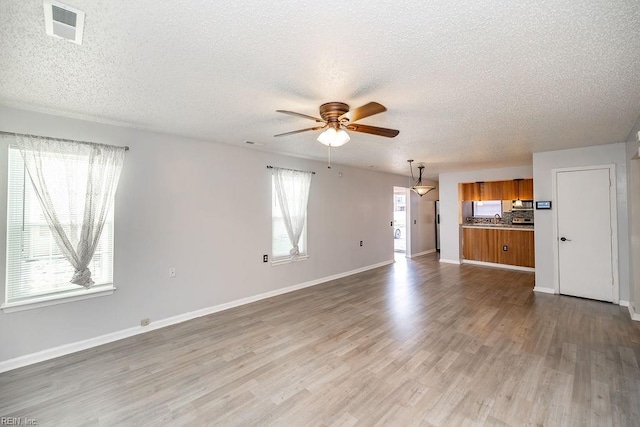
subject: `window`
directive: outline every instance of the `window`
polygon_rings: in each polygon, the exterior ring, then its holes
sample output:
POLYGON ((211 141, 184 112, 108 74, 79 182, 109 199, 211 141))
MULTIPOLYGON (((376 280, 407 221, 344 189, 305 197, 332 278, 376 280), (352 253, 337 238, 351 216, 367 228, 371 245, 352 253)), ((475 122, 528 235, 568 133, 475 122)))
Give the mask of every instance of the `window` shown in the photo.
POLYGON ((473 201, 473 216, 483 218, 494 218, 496 214, 502 216, 502 202, 498 200, 499 201, 473 201))
POLYGON ((273 168, 272 183, 272 264, 278 264, 308 258, 307 247, 307 204, 312 174, 308 172, 293 171, 285 169, 273 168), (300 238, 298 244, 298 253, 295 257, 291 255, 292 245, 287 229, 286 217, 293 232, 300 231, 300 238), (278 196, 277 179, 280 179, 282 195, 286 205, 284 213, 278 196))
MULTIPOLYGON (((8 208, 7 223, 7 277, 4 308, 23 305, 64 298, 82 299, 77 295, 98 294, 113 291, 113 205, 111 205, 99 242, 89 267, 95 284, 89 290, 69 282, 74 273, 74 269, 60 251, 47 224, 36 194, 25 167, 23 159, 18 149, 9 148, 8 208)), ((75 205, 77 209, 84 209, 85 197, 82 193, 76 200, 66 200, 71 205, 75 205)), ((53 154, 43 159, 53 167, 60 164, 60 160, 53 154)), ((67 233, 70 227, 68 218, 58 217, 62 225, 67 233)), ((70 178, 61 172, 59 179, 64 180, 70 178)))

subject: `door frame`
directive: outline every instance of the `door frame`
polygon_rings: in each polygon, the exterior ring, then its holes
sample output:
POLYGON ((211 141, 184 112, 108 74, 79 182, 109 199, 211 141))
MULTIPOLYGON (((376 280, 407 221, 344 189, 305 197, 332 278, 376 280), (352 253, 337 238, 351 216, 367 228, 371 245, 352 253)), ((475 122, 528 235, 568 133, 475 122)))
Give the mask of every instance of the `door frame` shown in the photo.
POLYGON ((617 199, 616 164, 605 164, 588 166, 552 169, 552 203, 555 209, 552 209, 553 233, 554 285, 554 292, 560 295, 559 244, 558 215, 557 186, 557 173, 604 169, 608 169, 609 173, 610 187, 609 186, 610 206, 611 230, 611 248, 613 284, 613 298, 612 303, 619 304, 619 265, 618 242, 617 199))
POLYGON ((405 245, 406 243, 405 256, 408 258, 412 258, 412 227, 413 223, 412 218, 412 192, 411 188, 405 187, 406 201, 406 236, 405 245))
MULTIPOLYGON (((412 228, 411 217, 411 210, 412 200, 411 193, 412 193, 411 189, 407 187, 393 185, 392 190, 392 197, 395 199, 396 189, 400 189, 404 190, 405 198, 405 224, 406 222, 405 231, 405 258, 411 258, 412 254, 411 249, 411 232, 412 228)), ((395 200, 392 204, 392 218, 394 218, 395 210, 395 200)), ((392 259, 396 256, 395 249, 392 244, 392 259)), ((393 244, 393 220, 392 222, 392 242, 393 244)))

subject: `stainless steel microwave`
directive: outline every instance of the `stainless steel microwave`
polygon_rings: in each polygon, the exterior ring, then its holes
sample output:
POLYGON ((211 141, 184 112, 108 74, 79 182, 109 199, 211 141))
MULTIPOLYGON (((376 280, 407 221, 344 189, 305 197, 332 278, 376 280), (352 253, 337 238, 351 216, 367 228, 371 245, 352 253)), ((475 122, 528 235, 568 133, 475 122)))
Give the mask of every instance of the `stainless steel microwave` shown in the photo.
POLYGON ((512 210, 533 210, 534 206, 534 204, 532 200, 515 200, 513 201, 512 202, 512 210))

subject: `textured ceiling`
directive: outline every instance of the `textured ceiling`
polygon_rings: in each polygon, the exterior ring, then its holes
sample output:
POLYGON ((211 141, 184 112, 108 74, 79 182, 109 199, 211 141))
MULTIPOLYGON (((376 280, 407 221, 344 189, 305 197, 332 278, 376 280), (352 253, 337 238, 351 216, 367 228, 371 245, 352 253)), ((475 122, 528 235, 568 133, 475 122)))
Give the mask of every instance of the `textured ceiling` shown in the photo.
POLYGON ((87 12, 82 46, 48 37, 45 33, 42 0, 1 0, 0 5, 0 104, 94 120, 248 147, 244 141, 255 141, 253 148, 324 160, 327 152, 311 132, 276 139, 271 135, 312 126, 312 121, 276 113, 275 109, 286 109, 316 116, 318 105, 328 101, 343 101, 355 107, 370 101, 382 102, 390 111, 365 119, 361 123, 400 129, 395 140, 352 132, 352 141, 331 153, 334 163, 407 174, 406 158, 426 163, 429 177, 439 172, 530 163, 533 152, 625 141, 640 111, 640 5, 637 0, 539 0, 530 2, 475 0, 390 0, 303 2, 247 0, 237 2, 136 0, 67 0, 68 4, 87 12))

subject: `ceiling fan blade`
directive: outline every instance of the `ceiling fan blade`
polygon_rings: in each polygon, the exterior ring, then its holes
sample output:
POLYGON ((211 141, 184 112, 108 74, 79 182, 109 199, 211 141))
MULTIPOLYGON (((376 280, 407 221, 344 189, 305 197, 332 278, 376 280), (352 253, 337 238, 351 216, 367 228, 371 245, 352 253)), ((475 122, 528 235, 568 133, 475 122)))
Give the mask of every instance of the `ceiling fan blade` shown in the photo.
POLYGON ((346 125, 346 129, 352 131, 365 133, 392 138, 399 134, 399 130, 391 129, 359 124, 351 124, 346 125))
POLYGON ((345 113, 342 117, 348 118, 350 122, 353 122, 382 112, 387 111, 386 107, 376 102, 371 102, 369 103, 345 113))
POLYGON ((284 110, 276 110, 276 112, 292 115, 301 117, 313 120, 321 123, 325 121, 322 119, 307 115, 295 112, 284 110))
POLYGON ((274 135, 274 137, 286 136, 287 135, 295 134, 308 131, 313 131, 321 129, 325 127, 326 126, 315 126, 317 127, 313 127, 299 130, 274 135))

